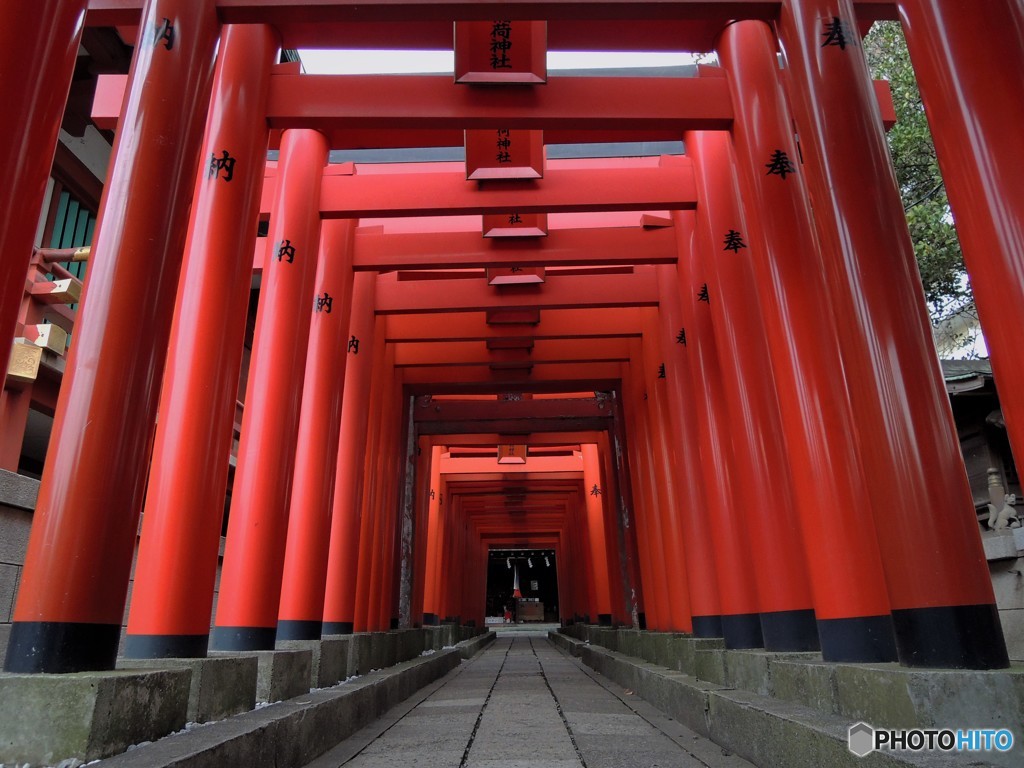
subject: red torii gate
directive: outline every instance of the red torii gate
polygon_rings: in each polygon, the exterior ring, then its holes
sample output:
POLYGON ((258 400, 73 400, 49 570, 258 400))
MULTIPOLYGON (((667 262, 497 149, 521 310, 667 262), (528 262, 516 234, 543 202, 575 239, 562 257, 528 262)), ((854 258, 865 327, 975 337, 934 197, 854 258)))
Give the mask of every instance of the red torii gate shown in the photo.
MULTIPOLYGON (((678 21, 679 40, 711 42, 731 18, 718 43, 731 83, 733 148, 693 136, 703 170, 696 228, 674 214, 683 276, 680 314, 701 352, 699 383, 721 362, 731 337, 742 356, 758 345, 729 313, 702 318, 734 285, 709 254, 748 248, 759 271, 792 245, 770 219, 779 211, 822 245, 805 249, 822 269, 812 292, 827 288, 829 300, 792 312, 806 273, 771 271, 756 291, 772 335, 767 340, 791 463, 801 462, 794 487, 814 604, 776 610, 723 595, 720 616, 727 643, 748 635, 755 619, 799 635, 811 607, 826 659, 890 659, 896 647, 907 664, 996 667, 1007 662, 973 519, 963 513, 970 502, 930 344, 908 238, 885 155, 875 93, 850 32, 859 23, 900 11, 929 108, 950 111, 935 129, 992 353, 997 380, 1010 381, 1017 371, 1023 301, 1020 174, 1024 162, 999 139, 1024 109, 1020 98, 992 99, 991 93, 1018 94, 1024 54, 1013 37, 1021 9, 1007 0, 971 25, 957 23, 964 7, 952 0, 725 2, 502 2, 502 17, 551 20, 554 29, 614 27, 626 41, 631 30, 678 21), (769 188, 786 177, 761 168, 772 157, 796 158, 789 112, 799 127, 814 222, 799 184, 769 188), (761 19, 774 21, 787 60, 791 105, 782 99, 775 69, 775 41, 761 19), (842 493, 851 486, 891 535, 881 537, 842 493), (924 504, 930 513, 929 527, 885 515, 889 504, 908 510, 924 504), (829 45, 821 20, 846 26, 848 37, 829 45), (765 208, 738 209, 735 183, 765 208), (771 113, 762 119, 750 114, 753 99, 769 98, 771 113), (984 86, 965 82, 968 59, 982 72, 984 86), (861 446, 830 442, 853 433, 854 413, 861 446), (865 189, 876 191, 876 205, 861 204, 865 189), (961 162, 960 148, 971 147, 977 157, 961 162), (943 102, 950 92, 970 103, 943 102)), ((143 3, 93 2, 90 17, 96 23, 140 24, 140 37, 97 237, 89 290, 60 400, 5 668, 17 671, 59 671, 113 666, 155 411, 189 209, 219 24, 256 24, 263 66, 239 66, 241 44, 226 33, 219 82, 249 81, 266 94, 274 25, 288 45, 327 33, 330 21, 380 29, 397 16, 414 23, 490 18, 496 3, 363 3, 153 0, 143 3), (136 319, 141 305, 154 336, 144 351, 116 339, 118 326, 136 319)), ((7 104, 31 117, 5 145, 38 167, 11 160, 0 253, 28 253, 24 210, 14 197, 42 187, 60 109, 25 109, 43 92, 66 93, 74 57, 50 52, 74 50, 84 3, 50 1, 38 18, 15 18, 5 35, 43 28, 54 44, 32 52, 31 78, 2 78, 7 104)), ((297 169, 277 189, 276 218, 318 218, 323 191, 312 169, 326 157, 327 139, 303 128, 281 149, 297 169)), ((217 157, 229 131, 262 135, 268 112, 261 102, 234 113, 219 90, 212 111, 222 116, 202 156, 217 157)), ((233 202, 208 183, 197 208, 204 214, 222 205, 254 223, 262 169, 240 168, 235 180, 248 195, 233 202)), ((587 379, 628 380, 628 407, 642 425, 642 389, 659 385, 650 371, 659 349, 630 356, 646 373, 589 369, 587 379)), ((649 501, 667 495, 666 455, 635 447, 643 428, 628 441, 637 463, 654 468, 636 483, 649 501)), ((384 456, 403 455, 394 405, 380 408, 371 431, 384 456)), ((396 402, 403 383, 382 340, 368 370, 386 374, 380 403, 396 402)), ((311 296, 314 249, 289 233, 289 264, 296 260, 308 277, 294 287, 294 297, 311 296)), ((649 541, 641 546, 654 556, 642 581, 668 590, 680 577, 649 541)), ((1024 447, 1024 397, 1002 389, 1013 446, 1024 447)), ((709 441, 724 439, 721 406, 707 404, 718 416, 699 415, 709 441)), ((397 487, 398 468, 382 460, 373 482, 397 487)), ((224 627, 265 643, 266 625, 224 627)), ((676 601, 657 607, 657 624, 676 623, 676 601)), ((392 586, 369 567, 360 576, 385 594, 392 586)), ((486 212, 488 203, 468 202, 439 210, 486 212)), ((377 542, 394 535, 384 519, 371 524, 377 542)), ((555 197, 534 205, 538 211, 574 205, 555 197)), ((248 268, 252 240, 230 255, 248 268)), ((0 319, 8 316, 14 289, 0 294, 0 319)), ((679 409, 679 390, 666 390, 665 406, 679 409)), ((620 202, 595 194, 594 205, 616 207, 620 202)), ((385 295, 378 311, 403 311, 385 295)), ((479 310, 487 304, 470 300, 456 309, 479 310)), ((187 306, 192 288, 185 282, 179 307, 187 306)), ((542 289, 539 300, 566 307, 542 289)), ((734 422, 731 435, 754 439, 734 422)), ((11 37, 3 50, 25 50, 11 37)), ((707 494, 724 490, 708 477, 707 494)), ((393 208, 361 212, 398 215, 393 208)), ((192 226, 193 253, 201 230, 192 226)))

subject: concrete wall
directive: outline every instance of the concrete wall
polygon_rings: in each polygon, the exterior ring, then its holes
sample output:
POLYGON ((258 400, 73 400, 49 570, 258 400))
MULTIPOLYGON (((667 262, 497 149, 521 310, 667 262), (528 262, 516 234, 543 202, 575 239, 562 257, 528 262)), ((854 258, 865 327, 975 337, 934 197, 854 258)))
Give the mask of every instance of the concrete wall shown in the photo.
POLYGON ((38 481, 0 469, 0 659, 4 658, 8 642, 15 598, 27 546, 30 527, 38 489, 38 481))
POLYGON ((9 636, 15 597, 20 577, 32 516, 31 512, 0 504, 0 659, 5 655, 9 636))
POLYGON ((1005 531, 983 533, 983 540, 991 574, 998 609, 1011 660, 1024 661, 1024 528, 1005 531))
MULTIPOLYGON (((37 480, 0 469, 0 666, 6 654, 15 598, 27 547, 30 528, 39 484, 37 480)), ((134 561, 132 570, 122 627, 126 626, 134 579, 134 561)), ((211 621, 215 614, 220 578, 220 562, 218 567, 211 621)), ((219 557, 223 558, 224 540, 222 536, 219 557)), ((122 631, 121 649, 124 642, 124 631, 122 631)))

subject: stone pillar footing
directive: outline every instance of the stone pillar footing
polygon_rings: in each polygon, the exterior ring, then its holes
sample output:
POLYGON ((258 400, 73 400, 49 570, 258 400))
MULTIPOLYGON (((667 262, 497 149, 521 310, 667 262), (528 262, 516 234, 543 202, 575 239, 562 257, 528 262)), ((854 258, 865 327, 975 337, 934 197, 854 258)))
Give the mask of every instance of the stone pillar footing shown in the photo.
POLYGON ((819 653, 723 649, 720 640, 626 630, 612 631, 578 627, 548 636, 560 647, 692 728, 758 765, 796 765, 786 743, 819 743, 832 756, 822 764, 852 766, 860 758, 851 758, 845 743, 846 728, 860 721, 882 729, 1005 728, 1015 733, 1015 744, 1009 753, 984 753, 985 765, 1018 766, 1024 758, 1024 741, 1019 738, 1020 723, 1024 721, 1024 666, 1001 670, 931 669, 901 667, 895 663, 881 664, 825 662, 819 653), (750 733, 775 735, 752 740, 750 733), (640 641, 636 634, 651 636, 640 641))
POLYGON ((350 676, 352 644, 352 634, 342 636, 329 636, 316 640, 279 640, 276 644, 277 650, 308 650, 312 652, 310 688, 323 688, 332 686, 350 676))
POLYGON ((251 651, 238 653, 218 652, 211 652, 211 657, 255 657, 257 661, 257 674, 256 701, 260 703, 283 701, 309 692, 312 675, 313 652, 308 649, 296 650, 251 651))
POLYGON ((241 656, 219 656, 206 658, 118 659, 118 668, 125 670, 158 669, 191 669, 191 682, 187 714, 187 722, 200 723, 214 721, 253 709, 256 700, 258 665, 257 658, 241 656))
POLYGON ((129 745, 155 740, 185 727, 188 708, 191 674, 189 669, 163 669, 147 671, 109 671, 29 675, 0 673, 0 763, 54 765, 71 757, 88 762, 123 752, 129 745))

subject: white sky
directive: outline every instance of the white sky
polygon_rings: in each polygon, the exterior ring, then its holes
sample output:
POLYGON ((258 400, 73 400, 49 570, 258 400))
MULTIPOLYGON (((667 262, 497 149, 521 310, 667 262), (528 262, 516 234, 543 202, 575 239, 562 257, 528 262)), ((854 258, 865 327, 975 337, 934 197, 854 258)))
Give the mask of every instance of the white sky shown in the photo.
MULTIPOLYGON (((305 71, 310 74, 388 74, 426 72, 441 73, 454 71, 454 51, 333 50, 302 49, 300 53, 305 71)), ((629 67, 679 66, 693 63, 693 55, 685 53, 651 53, 609 52, 593 53, 548 51, 548 70, 629 67)))

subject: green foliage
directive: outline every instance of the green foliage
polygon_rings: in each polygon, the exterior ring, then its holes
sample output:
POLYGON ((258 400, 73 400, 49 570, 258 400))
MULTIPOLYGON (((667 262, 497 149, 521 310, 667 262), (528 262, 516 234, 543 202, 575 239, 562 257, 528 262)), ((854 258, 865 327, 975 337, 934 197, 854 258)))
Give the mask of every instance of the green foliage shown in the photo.
POLYGON ((941 178, 929 128, 899 22, 877 22, 864 41, 864 49, 873 77, 890 81, 898 121, 888 134, 888 141, 926 294, 934 321, 938 325, 951 316, 975 311, 944 185, 941 178))

